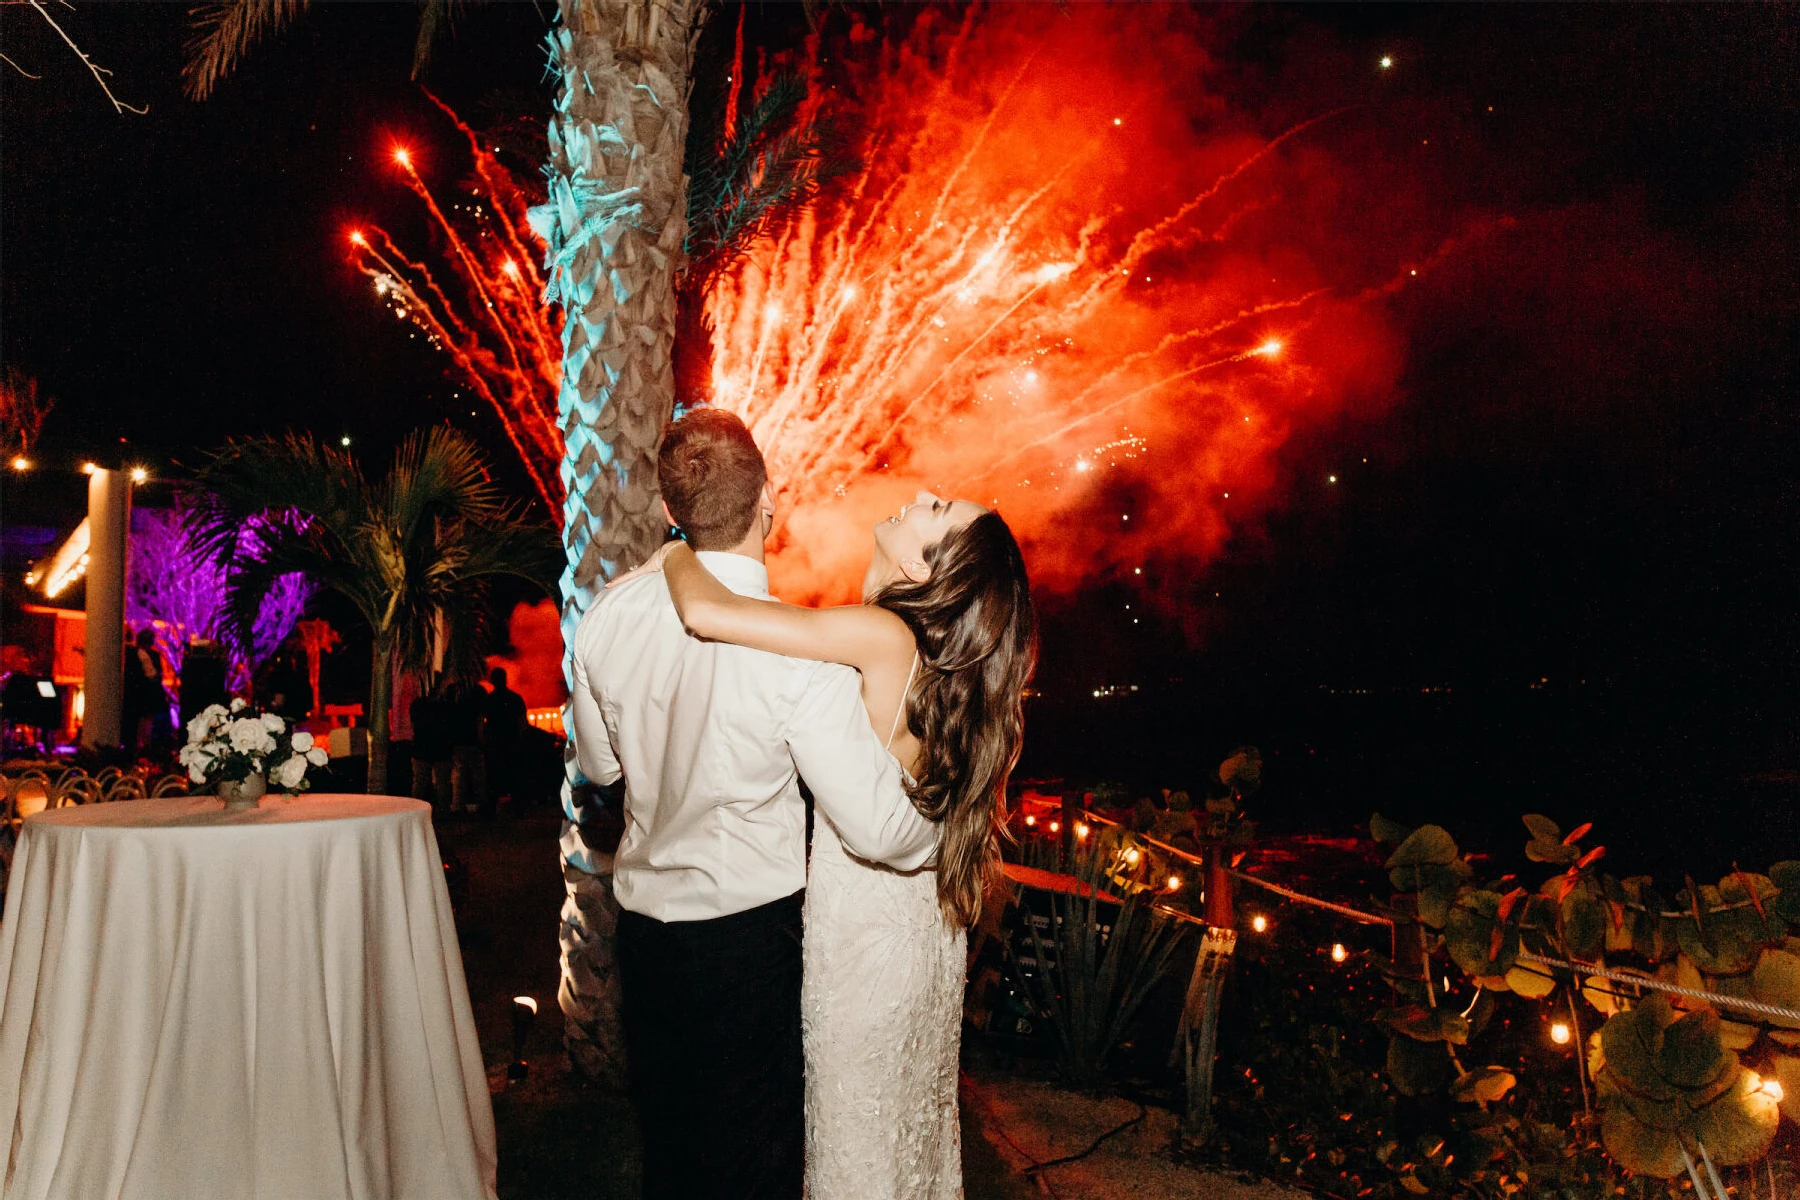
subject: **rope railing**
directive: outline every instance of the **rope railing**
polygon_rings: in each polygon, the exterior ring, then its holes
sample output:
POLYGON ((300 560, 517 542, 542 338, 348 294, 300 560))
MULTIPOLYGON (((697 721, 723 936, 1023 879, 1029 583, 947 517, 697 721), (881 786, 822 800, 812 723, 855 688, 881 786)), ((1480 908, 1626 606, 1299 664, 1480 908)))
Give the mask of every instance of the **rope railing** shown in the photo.
POLYGON ((1614 982, 1650 989, 1701 1001, 1719 1007, 1740 1010, 1800 1024, 1800 1011, 1755 1000, 1669 983, 1656 979, 1613 970, 1599 965, 1544 957, 1522 950, 1517 954, 1520 960, 1604 979, 1614 982))
MULTIPOLYGON (((1800 1011, 1760 1001, 1665 982, 1654 978, 1618 971, 1600 965, 1544 957, 1521 949, 1517 957, 1522 961, 1696 1000, 1719 1007, 1758 1015, 1800 1025, 1800 1011)), ((1340 915, 1363 924, 1395 928, 1396 922, 1390 917, 1364 912, 1349 906, 1312 896, 1234 868, 1227 871, 1233 878, 1296 902, 1340 915)), ((1141 841, 1188 862, 1204 866, 1204 858, 1143 834, 1133 834, 1141 841)), ((1082 819, 1096 824, 1126 828, 1119 822, 1083 808, 1082 819)))

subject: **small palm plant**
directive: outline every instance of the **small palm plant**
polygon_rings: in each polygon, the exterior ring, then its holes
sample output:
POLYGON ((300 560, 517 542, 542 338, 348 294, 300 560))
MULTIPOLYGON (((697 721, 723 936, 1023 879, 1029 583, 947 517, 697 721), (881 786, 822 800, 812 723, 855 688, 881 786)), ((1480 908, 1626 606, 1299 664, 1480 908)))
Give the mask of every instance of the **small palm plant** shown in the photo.
POLYGON ((549 589, 562 562, 560 542, 550 528, 527 523, 490 480, 485 458, 470 438, 441 426, 408 436, 380 482, 367 481, 353 456, 303 435, 232 440, 204 466, 190 522, 198 546, 227 567, 227 595, 233 636, 246 637, 262 597, 281 575, 300 572, 351 600, 374 632, 370 695, 368 789, 386 790, 392 679, 397 669, 431 680, 441 673, 472 674, 486 617, 487 583, 493 576, 514 575, 549 589))

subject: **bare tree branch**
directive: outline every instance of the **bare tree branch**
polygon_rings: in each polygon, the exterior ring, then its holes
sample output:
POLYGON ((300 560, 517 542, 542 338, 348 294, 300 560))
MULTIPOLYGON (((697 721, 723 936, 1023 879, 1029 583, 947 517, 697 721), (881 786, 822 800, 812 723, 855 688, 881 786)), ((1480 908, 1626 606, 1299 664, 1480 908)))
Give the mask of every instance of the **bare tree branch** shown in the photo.
POLYGON ((36 80, 41 79, 41 76, 32 74, 26 71, 9 57, 0 52, 0 60, 11 66, 22 75, 29 79, 36 80))
MULTIPOLYGON (((147 106, 140 108, 123 103, 113 93, 104 78, 113 73, 109 70, 99 66, 77 45, 54 19, 40 0, 27 0, 30 6, 38 11, 90 71, 117 112, 129 111, 142 116, 148 112, 147 106)), ((65 7, 74 7, 63 0, 65 7)))

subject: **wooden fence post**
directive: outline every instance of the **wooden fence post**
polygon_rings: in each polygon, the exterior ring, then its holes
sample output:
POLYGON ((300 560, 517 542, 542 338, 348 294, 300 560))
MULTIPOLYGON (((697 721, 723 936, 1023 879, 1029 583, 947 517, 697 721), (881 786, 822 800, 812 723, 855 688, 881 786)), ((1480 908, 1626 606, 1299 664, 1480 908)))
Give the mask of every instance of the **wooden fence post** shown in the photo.
POLYGON ((1077 842, 1076 828, 1083 818, 1085 795, 1081 790, 1063 792, 1061 796, 1060 839, 1062 870, 1076 874, 1074 854, 1077 842))
POLYGON ((1235 949, 1236 936, 1231 879, 1224 847, 1217 844, 1206 847, 1204 918, 1207 925, 1190 980, 1178 1030, 1177 1047, 1183 1056, 1187 1087, 1186 1108, 1182 1124, 1182 1139, 1189 1145, 1203 1144, 1212 1133, 1212 1096, 1222 992, 1235 949))

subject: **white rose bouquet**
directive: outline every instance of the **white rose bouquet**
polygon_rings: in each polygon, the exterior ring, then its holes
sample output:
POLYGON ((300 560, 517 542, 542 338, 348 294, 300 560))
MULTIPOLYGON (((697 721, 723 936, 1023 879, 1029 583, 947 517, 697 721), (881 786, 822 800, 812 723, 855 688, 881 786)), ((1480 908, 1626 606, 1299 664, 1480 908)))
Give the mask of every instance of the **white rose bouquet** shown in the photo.
POLYGON ((272 786, 284 792, 304 791, 309 786, 306 776, 309 768, 326 765, 328 755, 305 730, 290 731, 286 721, 277 714, 252 709, 241 699, 233 699, 229 708, 217 704, 206 707, 187 723, 188 740, 177 756, 194 784, 240 782, 253 775, 265 774, 272 786))

